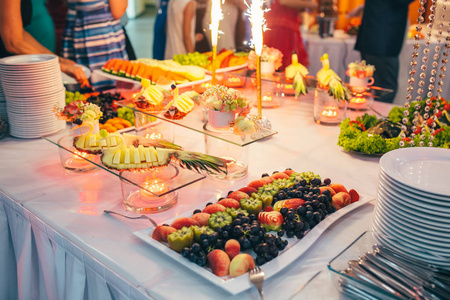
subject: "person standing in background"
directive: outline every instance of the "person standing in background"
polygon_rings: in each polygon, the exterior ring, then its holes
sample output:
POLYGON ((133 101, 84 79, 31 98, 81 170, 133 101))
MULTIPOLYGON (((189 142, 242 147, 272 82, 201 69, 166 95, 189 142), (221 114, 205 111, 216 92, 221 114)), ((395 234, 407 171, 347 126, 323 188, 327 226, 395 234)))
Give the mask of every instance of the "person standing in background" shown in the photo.
POLYGON ((32 16, 30 25, 23 28, 29 33, 43 46, 48 49, 52 52, 55 52, 56 43, 55 40, 55 27, 52 19, 47 9, 46 4, 47 0, 32 0, 32 16))
MULTIPOLYGON (((248 8, 243 0, 226 0, 225 3, 221 3, 221 6, 223 14, 223 18, 219 24, 219 31, 223 32, 219 35, 217 43, 217 52, 221 51, 222 49, 231 50, 236 49, 236 31, 238 20, 242 15, 242 11, 244 11, 248 8)), ((211 48, 212 48, 211 37, 211 33, 209 29, 209 25, 211 22, 211 0, 207 1, 207 7, 204 19, 203 20, 203 27, 205 30, 207 39, 211 48)))
MULTIPOLYGON (((33 7, 31 0, 0 0, 0 58, 1 58, 13 55, 26 54, 55 54, 42 45, 30 34, 24 28, 31 24, 33 7)), ((59 62, 61 71, 76 79, 82 86, 89 85, 88 81, 81 67, 76 66, 74 61, 60 57, 59 58, 59 62)))
POLYGON ((153 59, 163 60, 164 58, 166 43, 166 34, 167 16, 167 12, 169 0, 159 0, 157 7, 157 15, 155 21, 154 30, 153 53, 153 59))
MULTIPOLYGON (((128 4, 127 0, 68 0, 69 7, 66 25, 64 32, 62 51, 64 57, 71 59, 80 64, 88 67, 93 70, 100 69, 109 59, 116 58, 127 60, 128 56, 126 50, 126 45, 124 32, 120 20, 126 10, 128 4)), ((114 87, 114 81, 105 79, 105 77, 93 73, 91 77, 91 81, 94 88, 101 90, 114 87)))
POLYGON ((266 18, 268 30, 264 31, 264 44, 277 49, 281 51, 283 55, 282 65, 280 70, 284 70, 287 66, 291 64, 292 53, 295 51, 297 54, 299 62, 305 66, 309 66, 308 55, 304 46, 300 31, 301 18, 300 17, 300 12, 306 10, 313 10, 317 8, 317 3, 313 0, 274 0, 270 7, 270 11, 265 14, 266 18))
POLYGON ((196 2, 193 0, 170 0, 167 13, 167 29, 165 53, 165 59, 173 59, 174 55, 192 53, 195 51, 195 42, 196 44, 195 35, 196 13, 196 2))
POLYGON ((361 59, 366 61, 366 63, 375 66, 374 79, 374 84, 379 87, 393 90, 394 92, 376 100, 391 103, 394 101, 397 91, 398 83, 399 61, 399 56, 404 40, 407 24, 408 11, 409 5, 414 0, 366 0, 364 6, 362 22, 358 32, 355 48, 361 53, 361 59))

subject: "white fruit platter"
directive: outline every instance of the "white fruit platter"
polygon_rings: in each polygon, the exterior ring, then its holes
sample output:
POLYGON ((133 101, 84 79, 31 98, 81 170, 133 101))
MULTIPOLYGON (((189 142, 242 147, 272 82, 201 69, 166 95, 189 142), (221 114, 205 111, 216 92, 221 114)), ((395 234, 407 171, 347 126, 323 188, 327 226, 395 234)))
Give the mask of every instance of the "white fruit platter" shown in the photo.
MULTIPOLYGON (((287 238, 285 234, 283 238, 287 241, 287 246, 283 249, 279 251, 279 255, 262 265, 261 268, 264 271, 266 280, 275 275, 301 256, 307 251, 332 224, 350 212, 374 200, 375 197, 364 195, 360 195, 358 201, 341 208, 333 213, 327 214, 325 218, 317 223, 315 227, 307 232, 300 240, 295 237, 287 238)), ((192 262, 177 252, 169 248, 168 243, 155 240, 152 235, 156 227, 151 227, 132 233, 136 236, 156 250, 177 262, 188 270, 193 272, 233 295, 238 294, 254 286, 250 281, 247 272, 234 278, 228 275, 220 277, 214 274, 208 266, 203 267, 192 262)), ((188 218, 193 215, 191 210, 187 212, 162 223, 171 224, 176 220, 184 217, 188 218)), ((249 254, 254 258, 256 253, 251 249, 240 252, 249 254)), ((274 230, 269 232, 276 237, 277 233, 274 230)), ((205 208, 203 205, 200 210, 205 208)), ((214 197, 213 201, 217 200, 214 197)))
MULTIPOLYGON (((114 80, 136 84, 140 84, 140 82, 133 79, 115 75, 107 73, 97 69, 93 71, 94 74, 114 80)), ((210 81, 212 77, 208 75, 204 75, 206 76, 202 79, 185 83, 176 85, 178 88, 191 87, 191 86, 210 81)), ((164 88, 169 90, 171 87, 171 85, 158 85, 164 88)))

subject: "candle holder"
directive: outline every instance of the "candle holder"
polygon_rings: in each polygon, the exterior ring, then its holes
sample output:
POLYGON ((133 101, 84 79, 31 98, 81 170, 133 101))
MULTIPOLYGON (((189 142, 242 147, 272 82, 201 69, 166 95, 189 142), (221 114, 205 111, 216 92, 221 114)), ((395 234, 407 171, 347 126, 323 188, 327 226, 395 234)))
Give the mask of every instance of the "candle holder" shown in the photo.
POLYGON ((230 72, 224 73, 223 81, 223 85, 224 85, 229 88, 233 88, 237 89, 240 88, 244 88, 246 84, 246 76, 247 70, 245 69, 243 70, 230 72))
MULTIPOLYGON (((277 73, 266 75, 261 75, 260 91, 261 93, 261 108, 276 108, 280 106, 282 97, 281 90, 281 74, 277 73)), ((251 75, 252 89, 253 91, 257 91, 258 87, 258 81, 256 73, 251 75)), ((254 101, 253 106, 258 107, 258 101, 254 101)))
POLYGON ((147 138, 156 139, 164 139, 170 142, 174 143, 174 125, 169 122, 165 122, 155 117, 139 111, 136 109, 134 113, 135 117, 135 126, 136 134, 143 137, 147 138))
POLYGON ((83 152, 79 152, 73 145, 74 136, 71 134, 62 137, 58 140, 58 144, 62 147, 59 147, 59 153, 61 164, 64 169, 66 173, 85 173, 97 171, 100 169, 93 163, 100 164, 100 158, 98 155, 88 154, 83 152))
POLYGON ((244 147, 227 142, 227 136, 235 135, 231 128, 227 131, 217 131, 205 125, 204 130, 215 135, 219 135, 223 136, 223 140, 209 135, 205 135, 205 153, 207 154, 216 156, 230 160, 230 161, 227 165, 227 174, 219 173, 221 174, 212 174, 208 173, 207 175, 212 178, 222 180, 235 180, 244 177, 248 171, 248 159, 249 147, 244 147))
POLYGON ((346 118, 347 106, 347 101, 339 101, 330 96, 326 90, 320 89, 315 89, 314 106, 314 120, 317 124, 328 125, 338 125, 346 118))
POLYGON ((365 111, 370 109, 373 105, 374 99, 371 95, 367 95, 367 93, 355 93, 348 103, 348 109, 358 111, 365 111))
POLYGON ((155 213, 165 211, 175 206, 178 200, 178 193, 173 191, 175 180, 179 173, 179 169, 172 165, 167 166, 146 171, 121 171, 120 174, 122 194, 124 207, 128 210, 136 213, 145 214, 155 213))

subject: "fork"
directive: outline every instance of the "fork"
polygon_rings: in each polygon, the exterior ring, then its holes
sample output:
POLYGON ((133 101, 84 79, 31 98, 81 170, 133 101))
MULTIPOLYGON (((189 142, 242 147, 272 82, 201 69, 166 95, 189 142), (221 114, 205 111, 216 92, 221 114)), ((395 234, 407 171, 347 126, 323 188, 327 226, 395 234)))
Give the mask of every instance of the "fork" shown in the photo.
POLYGON ((154 227, 156 227, 158 226, 156 222, 151 218, 145 215, 143 215, 136 217, 131 217, 114 211, 108 210, 104 210, 104 213, 113 214, 114 214, 130 219, 147 219, 151 222, 154 227))
POLYGON ((259 266, 254 266, 256 267, 251 270, 250 269, 249 276, 250 280, 255 286, 257 288, 260 295, 261 300, 264 300, 263 292, 262 292, 264 280, 264 273, 259 266))

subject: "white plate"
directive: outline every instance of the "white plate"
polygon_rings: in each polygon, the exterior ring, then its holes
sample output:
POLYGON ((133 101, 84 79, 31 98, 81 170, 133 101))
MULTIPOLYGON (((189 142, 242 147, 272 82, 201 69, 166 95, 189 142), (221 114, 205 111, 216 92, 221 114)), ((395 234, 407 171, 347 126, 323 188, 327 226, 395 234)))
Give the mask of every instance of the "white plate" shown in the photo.
POLYGON ((0 64, 7 65, 5 66, 12 65, 16 65, 21 67, 25 67, 29 65, 33 66, 38 65, 44 65, 49 63, 53 63, 58 60, 57 56, 56 55, 44 54, 31 54, 29 55, 19 55, 11 56, 0 59, 0 64))
MULTIPOLYGON (((294 238, 287 239, 289 243, 286 249, 281 252, 279 256, 261 267, 265 273, 266 280, 273 276, 292 263, 296 259, 306 252, 323 233, 330 226, 336 221, 351 211, 375 199, 362 194, 359 201, 345 207, 330 215, 321 222, 302 239, 298 240, 294 238)), ((219 277, 215 275, 207 269, 199 266, 182 257, 180 254, 170 249, 164 244, 152 239, 151 235, 154 228, 148 228, 140 231, 134 232, 134 234, 148 244, 154 249, 160 252, 170 258, 176 261, 190 270, 206 279, 212 283, 226 290, 233 295, 241 292, 253 286, 248 277, 247 274, 234 278, 219 277)), ((190 211, 166 221, 164 223, 170 223, 174 220, 183 216, 188 217, 192 215, 192 209, 190 211)))
MULTIPOLYGON (((224 73, 233 71, 245 68, 249 64, 245 63, 244 64, 236 66, 231 67, 223 68, 216 69, 216 74, 224 73)), ((206 69, 206 74, 207 74, 211 75, 212 73, 211 71, 207 70, 206 69)))
MULTIPOLYGON (((113 75, 109 73, 104 72, 100 70, 97 69, 92 72, 97 75, 101 76, 118 81, 128 82, 136 84, 140 84, 140 81, 134 80, 129 78, 113 75)), ((190 86, 198 84, 205 82, 210 81, 212 77, 206 74, 204 78, 199 80, 177 85, 178 88, 190 87, 190 86)), ((161 87, 168 90, 170 89, 170 85, 158 85, 161 87)))
POLYGON ((442 196, 437 195, 419 191, 398 183, 390 178, 385 174, 381 171, 379 175, 380 179, 389 189, 394 190, 404 195, 409 196, 416 198, 422 199, 433 204, 441 206, 450 206, 450 197, 442 196))
POLYGON ((395 230, 399 233, 416 240, 423 245, 436 246, 441 250, 436 250, 441 252, 443 248, 449 248, 446 252, 450 256, 450 235, 444 236, 436 236, 433 234, 423 233, 419 231, 411 229, 409 226, 404 226, 398 222, 395 218, 391 218, 391 217, 383 213, 382 209, 380 210, 376 210, 375 215, 376 219, 385 224, 390 230, 395 230))
POLYGON ((398 182, 419 190, 429 193, 450 197, 450 151, 446 149, 430 147, 413 147, 411 148, 404 148, 391 151, 381 157, 380 162, 380 166, 383 171, 387 175, 398 182))
POLYGON ((428 253, 433 256, 437 258, 442 258, 442 260, 446 260, 450 263, 450 252, 445 249, 439 247, 435 247, 428 245, 422 243, 416 239, 406 235, 402 232, 399 232, 395 229, 391 227, 387 227, 389 226, 381 220, 380 220, 375 217, 373 221, 376 226, 380 229, 382 229, 383 233, 387 236, 389 236, 397 239, 406 245, 411 247, 413 249, 418 249, 415 251, 422 253, 428 253))
POLYGON ((450 224, 436 222, 434 218, 429 216, 425 214, 422 214, 414 210, 410 210, 402 206, 383 198, 379 196, 378 199, 378 203, 381 203, 382 206, 388 210, 393 212, 393 217, 396 218, 396 215, 402 216, 411 222, 423 225, 424 227, 431 228, 435 228, 440 231, 447 232, 450 228, 450 224))
POLYGON ((401 213, 397 213, 397 211, 391 210, 385 207, 384 203, 378 202, 377 203, 376 211, 383 216, 392 218, 402 226, 406 227, 411 230, 415 230, 420 232, 422 234, 438 237, 446 238, 450 236, 450 226, 447 230, 442 228, 431 225, 420 223, 410 219, 401 213))
MULTIPOLYGON (((63 83, 64 84, 77 84, 78 82, 73 78, 66 74, 62 72, 61 71, 61 75, 63 83)), ((83 70, 87 78, 89 79, 91 75, 91 70, 87 67, 83 65, 76 64, 76 66, 81 67, 83 70)))
POLYGON ((385 187, 380 180, 378 188, 379 188, 378 193, 382 192, 388 197, 390 201, 393 201, 403 206, 405 206, 413 210, 422 212, 422 213, 439 216, 443 217, 448 219, 450 212, 450 208, 441 206, 434 204, 426 203, 420 199, 412 198, 414 197, 403 196, 398 194, 394 191, 390 189, 385 187))
POLYGON ((389 234, 385 233, 383 228, 378 227, 378 225, 374 222, 372 226, 373 230, 378 233, 377 237, 380 241, 381 244, 386 246, 391 247, 401 253, 403 253, 409 256, 422 261, 426 263, 445 268, 450 268, 450 260, 445 261, 443 258, 436 256, 430 253, 423 253, 426 252, 422 249, 419 249, 413 245, 406 243, 388 235, 389 234))

